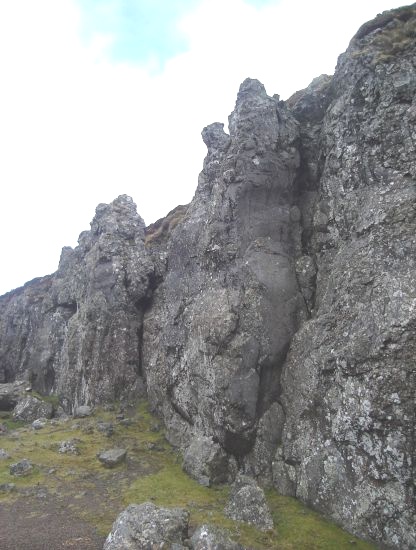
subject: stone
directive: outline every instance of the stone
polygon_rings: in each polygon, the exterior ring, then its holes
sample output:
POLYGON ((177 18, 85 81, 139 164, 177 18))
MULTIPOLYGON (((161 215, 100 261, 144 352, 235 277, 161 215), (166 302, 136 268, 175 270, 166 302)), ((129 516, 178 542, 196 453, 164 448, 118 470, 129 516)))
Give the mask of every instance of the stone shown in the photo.
POLYGON ((197 436, 192 439, 190 444, 184 453, 183 470, 187 473, 202 485, 209 486, 216 484, 227 482, 231 478, 230 465, 230 458, 220 446, 218 443, 214 443, 213 438, 201 436, 197 436))
POLYGON ((234 520, 241 521, 248 523, 263 531, 272 530, 274 525, 270 510, 263 490, 259 487, 254 479, 244 475, 239 475, 232 487, 230 495, 229 501, 224 511, 225 515, 234 520))
POLYGON ((10 458, 10 456, 5 449, 0 448, 0 460, 6 460, 10 458))
POLYGON ((141 550, 145 548, 172 548, 172 545, 182 545, 188 534, 189 513, 185 510, 180 508, 160 508, 151 503, 147 502, 142 504, 131 504, 118 516, 104 544, 103 550, 141 550))
POLYGON ((12 411, 15 407, 20 399, 25 395, 25 381, 14 381, 16 382, 4 383, 0 383, 0 411, 12 411))
POLYGON ((22 420, 27 422, 31 422, 41 417, 47 418, 51 418, 53 414, 53 406, 52 404, 41 400, 31 395, 27 395, 19 400, 13 411, 13 418, 17 420, 22 420))
POLYGON ((2 423, 0 423, 0 436, 8 433, 8 429, 6 425, 2 423))
POLYGON ((47 422, 47 419, 45 418, 38 418, 32 422, 32 427, 34 430, 38 430, 42 429, 46 426, 47 422))
POLYGON ((11 464, 9 468, 10 474, 10 475, 17 476, 23 476, 27 475, 31 473, 33 469, 33 465, 30 461, 26 459, 22 459, 22 460, 16 463, 11 464))
POLYGON ((99 421, 96 425, 97 430, 102 433, 107 437, 111 437, 113 435, 114 431, 114 426, 112 423, 108 422, 103 422, 99 421))
POLYGON ((115 448, 110 450, 102 451, 96 455, 98 459, 104 466, 108 468, 112 468, 119 464, 120 464, 126 460, 127 450, 121 448, 119 449, 115 448))
POLYGON ((230 537, 230 533, 226 529, 221 529, 216 526, 204 524, 198 527, 193 534, 190 540, 190 548, 193 550, 243 550, 242 546, 234 542, 230 537))
POLYGON ((59 443, 58 452, 62 454, 70 454, 79 455, 80 451, 78 446, 79 440, 75 439, 71 439, 73 440, 66 440, 59 443))
POLYGON ((76 407, 73 414, 74 418, 83 418, 91 416, 93 412, 91 407, 87 405, 82 405, 77 407, 76 407))

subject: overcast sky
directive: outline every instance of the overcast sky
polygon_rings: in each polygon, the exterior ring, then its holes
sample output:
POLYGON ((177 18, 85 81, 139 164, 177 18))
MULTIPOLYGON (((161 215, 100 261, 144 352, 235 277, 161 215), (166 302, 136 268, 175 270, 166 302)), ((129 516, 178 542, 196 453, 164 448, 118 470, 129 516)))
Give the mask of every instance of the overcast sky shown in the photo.
POLYGON ((332 74, 338 57, 360 25, 383 10, 399 6, 402 2, 390 0, 197 0, 0 0, 0 141, 1 153, 0 168, 1 196, 0 235, 1 251, 0 294, 18 286, 31 279, 56 271, 62 245, 75 246, 80 232, 88 228, 98 203, 111 201, 122 193, 131 194, 147 224, 161 217, 177 205, 189 202, 195 190, 205 151, 200 134, 203 127, 215 121, 227 123, 240 83, 247 77, 257 78, 264 83, 269 94, 279 93, 283 100, 322 73, 332 74))

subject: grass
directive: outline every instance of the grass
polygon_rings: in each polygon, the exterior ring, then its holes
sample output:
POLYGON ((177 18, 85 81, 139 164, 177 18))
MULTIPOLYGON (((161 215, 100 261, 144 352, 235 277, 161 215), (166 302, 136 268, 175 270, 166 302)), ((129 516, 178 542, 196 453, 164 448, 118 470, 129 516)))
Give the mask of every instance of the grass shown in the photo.
POLYGON ((125 426, 114 421, 114 412, 98 410, 93 417, 51 424, 38 432, 24 426, 0 439, 0 447, 5 449, 12 458, 0 462, 0 483, 15 483, 17 491, 10 493, 0 493, 0 502, 7 503, 19 498, 26 498, 24 491, 33 488, 42 487, 59 500, 73 515, 90 523, 104 536, 108 533, 117 514, 129 504, 150 501, 157 505, 171 507, 186 507, 190 512, 190 523, 191 529, 203 523, 210 523, 229 530, 233 539, 248 547, 255 549, 302 549, 315 550, 355 548, 363 550, 375 547, 354 537, 307 508, 293 498, 280 496, 274 490, 267 491, 267 497, 275 522, 275 530, 265 533, 245 524, 228 519, 222 513, 228 498, 229 488, 225 486, 210 488, 201 486, 183 472, 181 466, 181 456, 165 441, 163 431, 153 431, 155 420, 149 412, 146 403, 142 402, 133 412, 132 426, 125 426), (122 446, 128 449, 128 462, 110 470, 105 469, 96 458, 97 451, 116 446, 122 446), (29 475, 20 478, 9 475, 9 465, 25 457, 35 464, 35 468, 29 475), (63 454, 56 452, 60 441, 77 438, 80 455, 63 454), (95 429, 98 420, 114 422, 115 434, 109 438, 95 429))

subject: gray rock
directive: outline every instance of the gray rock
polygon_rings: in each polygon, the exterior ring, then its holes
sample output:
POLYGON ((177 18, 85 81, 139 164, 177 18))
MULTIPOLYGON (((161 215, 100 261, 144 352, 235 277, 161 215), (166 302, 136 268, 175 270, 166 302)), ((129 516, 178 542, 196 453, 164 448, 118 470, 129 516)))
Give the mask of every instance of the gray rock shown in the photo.
POLYGON ((58 449, 58 452, 62 454, 73 454, 77 455, 81 453, 80 452, 78 445, 79 440, 75 439, 71 439, 73 440, 67 440, 60 442, 58 449))
POLYGON ((19 400, 13 411, 13 417, 17 420, 22 420, 27 422, 31 422, 41 417, 51 418, 53 414, 53 405, 50 403, 41 400, 31 395, 27 395, 19 400))
MULTIPOLYGON (((163 420, 168 440, 185 451, 204 433, 243 469, 286 494, 296 496, 356 534, 369 538, 384 547, 416 548, 413 499, 415 357, 416 353, 415 308, 416 104, 415 48, 416 6, 412 5, 382 14, 359 30, 342 56, 333 77, 322 75, 286 102, 267 95, 261 83, 248 78, 241 86, 227 135, 219 122, 202 130, 207 154, 193 201, 187 206, 180 206, 146 230, 132 200, 123 195, 108 205, 99 205, 89 232, 82 233, 75 249, 64 248, 57 274, 32 281, 0 298, 0 382, 25 379, 24 385, 46 394, 55 393, 68 413, 82 403, 130 402, 145 393, 144 380, 152 409, 163 420)), ((0 387, 0 407, 13 408, 21 389, 0 387)), ((203 458, 187 468, 197 477, 209 479, 203 458)))
POLYGON ((91 416, 93 412, 91 407, 87 405, 83 405, 76 407, 74 410, 73 416, 76 418, 83 418, 91 416))
POLYGON ((0 411, 10 411, 14 409, 18 402, 25 394, 25 385, 26 385, 24 381, 15 381, 17 382, 5 383, 0 383, 0 411))
POLYGON ((0 449, 0 460, 6 460, 10 458, 10 456, 7 452, 7 451, 1 448, 0 449))
POLYGON ((9 430, 8 429, 6 425, 2 423, 0 423, 0 435, 2 435, 7 434, 9 430))
POLYGON ((22 460, 16 463, 11 464, 9 468, 10 474, 16 476, 24 476, 30 474, 33 469, 33 465, 30 461, 26 459, 22 459, 22 460))
POLYGON ((45 418, 38 418, 32 422, 32 428, 36 430, 38 430, 42 429, 46 426, 47 422, 47 419, 45 418))
POLYGON ((264 492, 257 484, 254 479, 244 475, 239 475, 232 488, 229 501, 224 511, 225 515, 232 519, 248 523, 263 531, 273 529, 273 521, 269 507, 266 500, 264 492))
POLYGON ((98 459, 105 467, 110 468, 114 467, 119 464, 126 460, 127 453, 127 449, 119 449, 115 448, 110 450, 102 451, 96 455, 98 459))
POLYGON ((137 213, 135 204, 129 196, 122 195, 108 205, 102 204, 97 207, 90 231, 83 232, 75 249, 65 247, 62 252, 58 271, 53 275, 34 280, 0 298, 0 378, 6 381, 25 377, 30 380, 33 388, 43 394, 55 393, 60 395, 60 402, 67 413, 85 402, 86 394, 91 404, 136 398, 141 385, 138 379, 140 368, 140 338, 144 306, 151 292, 150 281, 154 269, 144 247, 144 222, 137 213))
POLYGON ((149 502, 141 504, 132 504, 125 509, 118 517, 114 523, 111 532, 108 536, 104 544, 103 550, 142 550, 148 548, 172 548, 172 545, 181 545, 187 537, 189 513, 185 510, 180 508, 167 509, 158 507, 149 502))
POLYGON ((187 473, 202 485, 209 486, 216 484, 227 482, 230 478, 231 474, 230 469, 230 458, 220 446, 219 444, 214 442, 211 437, 197 436, 192 439, 190 444, 184 453, 183 470, 187 473))
POLYGON ((102 421, 98 422, 97 423, 96 427, 98 431, 104 434, 105 436, 110 437, 113 435, 114 431, 114 426, 112 423, 108 422, 100 422, 102 421))
POLYGON ((190 540, 190 548, 193 550, 243 550, 242 546, 236 543, 230 538, 230 534, 227 530, 218 528, 216 526, 204 524, 196 529, 190 540))

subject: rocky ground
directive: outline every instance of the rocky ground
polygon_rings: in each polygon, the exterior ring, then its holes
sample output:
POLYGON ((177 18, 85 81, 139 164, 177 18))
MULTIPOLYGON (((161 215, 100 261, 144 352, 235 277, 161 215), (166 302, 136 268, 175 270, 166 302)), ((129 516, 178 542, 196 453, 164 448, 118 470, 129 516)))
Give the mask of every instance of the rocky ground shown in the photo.
MULTIPOLYGON (((207 523, 226 530, 231 540, 245 548, 319 549, 350 548, 368 549, 373 546, 353 537, 306 508, 290 497, 280 497, 273 490, 265 493, 274 527, 270 523, 258 529, 247 523, 229 518, 224 512, 227 506, 233 510, 234 517, 238 517, 238 513, 230 502, 230 490, 226 485, 212 488, 201 486, 182 471, 182 459, 166 441, 159 422, 148 413, 146 404, 142 403, 139 407, 123 413, 118 410, 95 410, 90 417, 51 419, 33 424, 14 420, 10 412, 1 412, 0 459, 0 549, 5 550, 20 550, 101 549, 117 515, 132 503, 150 502, 158 506, 183 508, 189 512, 189 539, 184 542, 191 547, 205 548, 205 546, 191 546, 191 534, 200 526, 207 523), (103 450, 124 449, 127 454, 119 453, 119 462, 111 467, 103 463, 103 450), (23 475, 12 475, 11 471, 18 473, 24 471, 23 475), (101 452, 101 460, 96 456, 101 452)), ((236 494, 250 490, 244 478, 234 490, 236 494)))

